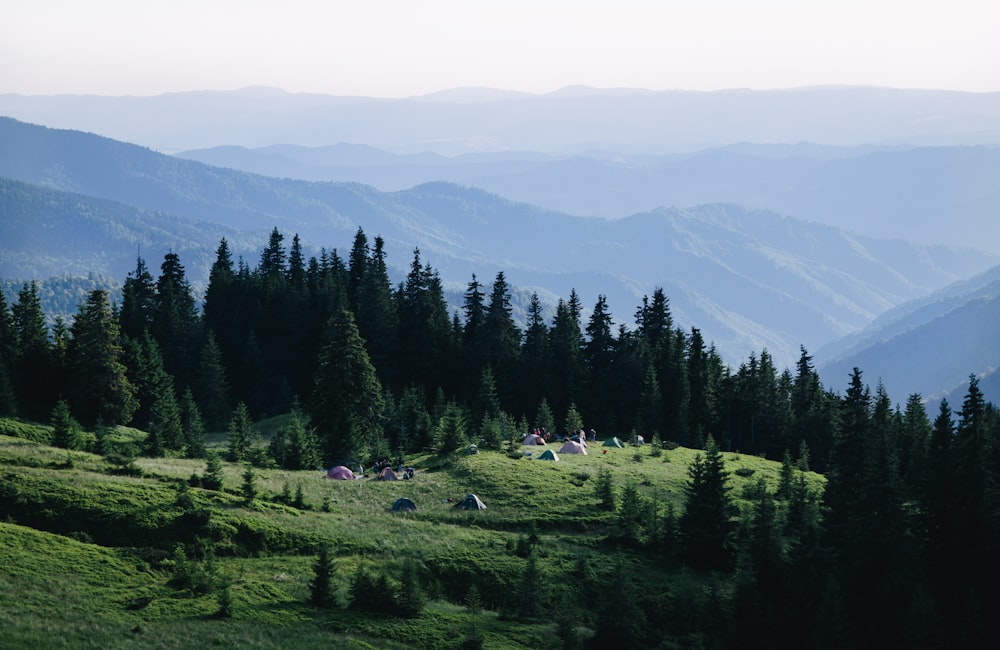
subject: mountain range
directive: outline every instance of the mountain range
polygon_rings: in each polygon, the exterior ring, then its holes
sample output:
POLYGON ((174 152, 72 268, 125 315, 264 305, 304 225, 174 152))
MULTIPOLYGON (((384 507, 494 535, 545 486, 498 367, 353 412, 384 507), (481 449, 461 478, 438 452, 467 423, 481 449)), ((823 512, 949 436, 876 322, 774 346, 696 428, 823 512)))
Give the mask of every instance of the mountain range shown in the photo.
POLYGON ((140 253, 155 270, 161 255, 173 249, 187 266, 193 282, 204 282, 219 239, 226 236, 236 252, 253 264, 271 228, 300 235, 307 251, 347 249, 358 228, 385 239, 389 260, 399 278, 418 247, 424 260, 440 271, 458 308, 461 291, 474 274, 486 281, 502 269, 519 292, 514 301, 523 305, 529 292, 536 291, 549 306, 575 288, 587 308, 603 293, 618 323, 629 325, 642 297, 663 286, 679 325, 699 327, 729 363, 736 364, 766 347, 780 365, 793 365, 801 344, 811 350, 860 329, 886 311, 992 267, 999 259, 989 252, 866 237, 772 212, 731 204, 655 209, 617 219, 575 216, 514 201, 477 189, 438 181, 390 193, 356 183, 317 182, 275 178, 206 165, 92 134, 43 127, 0 118, 0 169, 3 222, 0 226, 0 277, 30 279, 77 269, 124 278, 140 253))
POLYGON ((507 198, 571 214, 619 218, 661 206, 683 206, 725 202, 792 215, 873 237, 902 237, 911 241, 983 248, 1000 255, 1000 237, 996 216, 1000 209, 1000 147, 974 146, 924 147, 839 147, 804 144, 734 145, 686 154, 643 155, 592 153, 558 157, 533 151, 486 152, 449 156, 431 153, 396 154, 364 145, 343 143, 322 147, 275 145, 253 149, 231 145, 176 153, 179 157, 269 176, 321 181, 355 181, 390 192, 432 181, 446 181, 477 187, 507 198))

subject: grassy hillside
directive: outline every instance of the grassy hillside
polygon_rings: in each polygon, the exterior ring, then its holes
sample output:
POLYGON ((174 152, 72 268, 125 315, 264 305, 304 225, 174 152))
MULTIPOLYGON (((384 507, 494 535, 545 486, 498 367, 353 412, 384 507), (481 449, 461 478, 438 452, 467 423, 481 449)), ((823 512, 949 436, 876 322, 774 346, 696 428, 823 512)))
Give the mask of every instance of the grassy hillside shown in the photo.
MULTIPOLYGON (((0 603, 0 622, 7 647, 320 647, 334 643, 346 648, 461 647, 467 640, 489 648, 560 648, 557 624, 561 607, 589 599, 571 589, 581 571, 612 583, 625 570, 647 589, 676 599, 705 598, 728 584, 729 576, 697 576, 669 571, 662 562, 614 538, 615 513, 603 510, 595 488, 598 471, 607 469, 617 487, 630 483, 650 499, 682 508, 687 469, 698 451, 682 448, 654 453, 652 448, 595 449, 589 456, 564 456, 557 464, 494 452, 449 457, 417 456, 406 460, 418 470, 413 481, 382 482, 371 479, 333 482, 317 471, 254 470, 258 498, 248 507, 242 494, 244 466, 225 463, 222 492, 187 486, 206 470, 204 460, 140 458, 127 468, 96 455, 47 447, 45 427, 2 419, 0 431, 24 437, 0 435, 0 603), (387 576, 389 586, 397 585, 404 563, 415 561, 420 582, 430 601, 417 617, 405 618, 346 609, 350 582, 362 566, 387 576), (337 607, 322 610, 307 603, 317 550, 328 543, 332 547, 337 607), (529 618, 503 615, 505 600, 522 584, 529 562, 536 562, 543 595, 529 618), (457 511, 452 503, 472 491, 488 505, 485 511, 457 511), (417 502, 416 513, 393 513, 389 507, 402 495, 417 502), (482 608, 466 606, 471 586, 475 585, 482 608), (298 491, 305 504, 297 509, 285 502, 298 491), (228 617, 216 614, 228 601, 228 617)), ((725 453, 734 497, 762 476, 774 490, 781 464, 755 457, 725 453)), ((596 610, 574 616, 577 634, 592 635, 596 610)), ((143 436, 136 430, 119 430, 118 439, 143 436)), ((809 482, 819 490, 823 477, 808 473, 809 482)))

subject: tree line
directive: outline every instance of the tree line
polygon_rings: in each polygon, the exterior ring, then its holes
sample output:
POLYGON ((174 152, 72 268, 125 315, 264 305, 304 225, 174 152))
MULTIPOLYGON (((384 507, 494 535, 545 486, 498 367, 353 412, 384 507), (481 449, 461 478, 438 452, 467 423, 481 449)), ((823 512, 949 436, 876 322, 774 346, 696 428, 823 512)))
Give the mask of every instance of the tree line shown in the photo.
MULTIPOLYGON (((76 447, 75 420, 93 426, 131 424, 149 432, 144 453, 205 455, 205 431, 228 431, 230 458, 297 468, 431 449, 449 452, 470 441, 498 449, 534 426, 564 432, 594 427, 606 435, 641 434, 662 449, 674 443, 706 450, 691 469, 683 513, 647 500, 634 485, 615 487, 597 480, 603 503, 615 512, 617 539, 671 565, 734 576, 726 597, 738 626, 781 646, 863 643, 871 647, 981 645, 999 631, 989 613, 997 606, 1000 565, 993 552, 1000 542, 1000 412, 984 399, 974 375, 959 411, 946 402, 929 418, 920 395, 911 395, 903 407, 892 404, 883 385, 871 389, 856 368, 843 394, 823 387, 805 348, 795 368, 778 371, 766 350, 730 369, 697 330, 675 325, 666 295, 658 288, 636 309, 634 329, 614 324, 602 295, 585 321, 577 292, 558 302, 549 323, 537 295, 532 296, 523 330, 512 318, 509 284, 501 271, 488 286, 472 276, 460 312, 449 314, 440 277, 416 249, 406 277, 394 287, 389 280, 383 241, 358 231, 346 259, 334 249, 305 260, 297 235, 286 250, 283 234, 274 229, 256 267, 233 259, 226 240, 220 242, 200 310, 178 255, 168 252, 155 279, 141 257, 124 282, 121 304, 112 305, 105 291, 93 290, 72 321, 47 328, 34 283, 25 283, 10 307, 0 293, 0 413, 53 423, 57 445, 76 447), (783 461, 782 481, 775 492, 758 482, 742 497, 755 505, 740 514, 735 507, 720 450, 759 454, 783 461), (265 447, 253 442, 253 422, 267 416, 292 412, 289 422, 265 447), (801 478, 804 470, 818 470, 828 477, 823 494, 812 493, 801 478)), ((659 601, 618 586, 617 599, 654 621, 659 601)), ((645 633, 632 624, 607 633, 622 638, 645 633)))

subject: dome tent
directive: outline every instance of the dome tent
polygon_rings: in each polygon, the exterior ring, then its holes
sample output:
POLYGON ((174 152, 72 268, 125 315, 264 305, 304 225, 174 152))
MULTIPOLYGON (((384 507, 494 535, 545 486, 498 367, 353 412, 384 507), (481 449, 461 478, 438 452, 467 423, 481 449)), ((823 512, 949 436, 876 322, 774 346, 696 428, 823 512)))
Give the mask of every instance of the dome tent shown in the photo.
POLYGON ((347 467, 342 465, 340 466, 336 466, 327 471, 326 477, 337 480, 351 480, 356 478, 355 474, 347 467))
POLYGON ((614 437, 607 439, 602 446, 607 447, 624 448, 624 445, 621 440, 617 437, 614 437))
POLYGON ((568 440, 557 453, 582 454, 586 455, 588 453, 586 447, 580 443, 572 440, 568 440))
POLYGON ((391 508, 393 512, 407 511, 416 511, 417 507, 413 501, 404 497, 405 498, 400 498, 395 501, 391 508))
POLYGON ((477 495, 473 494, 468 494, 454 506, 457 508, 467 510, 479 510, 486 509, 486 505, 481 501, 477 495))
POLYGON ((546 449, 543 453, 538 456, 539 461, 540 460, 559 461, 558 455, 554 451, 550 449, 546 449))
POLYGON ((543 438, 537 434, 532 433, 525 438, 523 442, 524 445, 546 445, 544 438, 543 438))

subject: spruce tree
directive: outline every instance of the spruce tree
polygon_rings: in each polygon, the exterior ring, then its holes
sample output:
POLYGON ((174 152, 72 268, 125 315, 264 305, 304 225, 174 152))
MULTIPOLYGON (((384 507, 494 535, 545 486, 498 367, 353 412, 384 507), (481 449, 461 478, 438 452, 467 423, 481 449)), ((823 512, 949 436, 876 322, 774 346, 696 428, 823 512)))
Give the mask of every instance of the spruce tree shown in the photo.
POLYGON ((19 289, 17 302, 12 305, 11 310, 16 341, 12 376, 16 399, 22 416, 31 419, 42 421, 49 415, 57 397, 51 390, 55 382, 52 372, 52 352, 36 282, 27 282, 19 289))
POLYGON ((383 435, 381 418, 384 408, 382 389, 350 312, 341 308, 329 324, 327 342, 320 355, 310 406, 311 423, 318 434, 325 464, 367 455, 372 447, 383 435))
POLYGON ((711 436, 706 441, 705 454, 698 454, 688 470, 689 479, 684 489, 685 497, 685 509, 679 523, 684 537, 686 556, 693 567, 702 569, 725 570, 730 566, 731 558, 728 548, 728 540, 733 528, 734 507, 729 493, 730 489, 722 455, 711 436))
POLYGON ((204 426, 201 415, 190 388, 186 388, 179 406, 186 454, 187 458, 205 458, 207 440, 204 426))
POLYGON ((51 413, 50 421, 53 431, 52 444, 57 447, 72 450, 81 448, 81 437, 80 426, 72 416, 69 405, 65 400, 59 400, 51 413))
POLYGON ((184 443, 184 434, 180 411, 177 405, 172 385, 157 397, 151 411, 149 426, 149 434, 151 439, 158 441, 157 448, 148 450, 150 455, 157 456, 163 455, 164 450, 180 450, 184 443))
POLYGON ((16 351, 16 333, 12 316, 8 307, 4 293, 0 290, 0 416, 14 416, 17 412, 17 403, 14 390, 13 377, 14 362, 16 351))
POLYGON ((455 451, 467 441, 466 420, 459 406, 452 402, 447 405, 438 424, 435 435, 436 450, 439 455, 445 456, 455 451))
POLYGON ((138 256, 135 271, 130 272, 124 283, 122 290, 122 302, 118 317, 122 334, 132 339, 138 339, 153 326, 156 292, 154 280, 141 256, 138 256))
POLYGON ((135 387, 128 379, 124 362, 124 351, 118 325, 111 310, 106 290, 94 290, 80 309, 71 328, 72 340, 68 353, 73 382, 72 401, 75 411, 85 423, 92 424, 99 420, 109 423, 124 424, 130 421, 137 406, 135 387))
POLYGON ((221 352, 213 332, 209 331, 205 337, 194 378, 194 388, 198 404, 206 425, 213 431, 222 431, 232 414, 230 398, 230 388, 221 352))
POLYGON ((309 601, 314 606, 325 608, 332 607, 335 601, 333 578, 334 571, 332 553, 328 545, 320 545, 316 560, 313 565, 314 576, 309 585, 310 594, 309 601))
POLYGON ((228 460, 235 462, 248 460, 250 456, 252 432, 252 420, 248 409, 245 403, 240 402, 237 406, 230 421, 228 432, 228 460))

